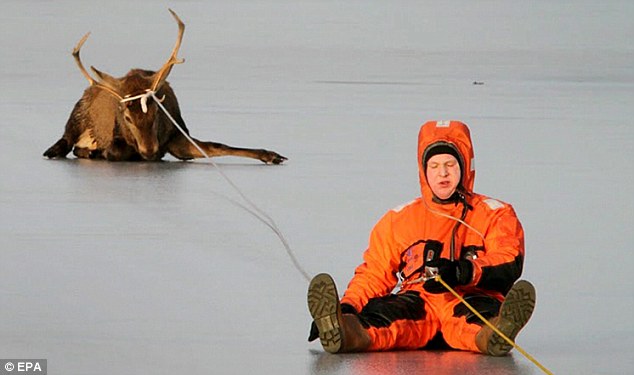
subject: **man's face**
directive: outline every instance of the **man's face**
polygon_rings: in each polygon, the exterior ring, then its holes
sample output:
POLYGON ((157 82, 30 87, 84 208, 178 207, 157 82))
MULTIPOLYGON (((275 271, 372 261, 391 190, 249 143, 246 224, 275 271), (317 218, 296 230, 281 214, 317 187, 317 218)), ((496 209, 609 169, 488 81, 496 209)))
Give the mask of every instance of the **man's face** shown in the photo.
POLYGON ((428 161, 426 171, 426 175, 427 181, 433 193, 440 199, 448 199, 455 191, 460 181, 461 175, 460 167, 458 161, 453 155, 447 154, 439 154, 431 157, 428 161))

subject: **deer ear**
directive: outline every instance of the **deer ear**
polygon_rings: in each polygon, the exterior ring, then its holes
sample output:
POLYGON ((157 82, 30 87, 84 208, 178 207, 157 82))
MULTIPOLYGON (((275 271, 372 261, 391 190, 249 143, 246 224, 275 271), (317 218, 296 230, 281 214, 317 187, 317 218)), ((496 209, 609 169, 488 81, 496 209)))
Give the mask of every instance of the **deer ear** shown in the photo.
POLYGON ((95 73, 102 82, 104 82, 113 87, 117 87, 118 85, 118 80, 110 75, 106 73, 102 72, 98 70, 93 66, 91 66, 91 70, 95 73))
POLYGON ((115 78, 94 68, 94 66, 91 66, 91 70, 97 75, 99 83, 98 81, 96 84, 99 88, 100 87, 108 92, 116 98, 122 100, 122 96, 119 92, 120 85, 118 80, 115 78))

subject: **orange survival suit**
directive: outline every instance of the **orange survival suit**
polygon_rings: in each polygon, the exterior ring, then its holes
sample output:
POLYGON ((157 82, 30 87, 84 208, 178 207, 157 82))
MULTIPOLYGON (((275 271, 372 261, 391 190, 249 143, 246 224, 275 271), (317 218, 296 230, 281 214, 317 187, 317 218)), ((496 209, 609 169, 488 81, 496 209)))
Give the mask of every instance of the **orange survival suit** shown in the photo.
POLYGON ((522 227, 511 205, 473 192, 475 172, 473 161, 474 155, 469 129, 459 121, 432 121, 424 124, 420 129, 418 141, 418 155, 419 177, 422 196, 404 205, 391 210, 382 217, 372 230, 368 247, 363 256, 364 262, 358 266, 341 301, 343 310, 358 312, 362 324, 368 330, 372 343, 369 350, 412 349, 423 347, 438 334, 442 334, 445 341, 452 348, 478 352, 474 337, 484 324, 449 292, 434 294, 425 291, 421 280, 426 262, 439 257, 455 260, 463 259, 472 262, 472 277, 468 283, 454 288, 458 293, 487 319, 496 315, 505 294, 522 273, 524 254, 524 236, 522 227), (448 202, 441 201, 434 196, 427 182, 423 163, 426 151, 440 143, 454 148, 461 159, 461 180, 456 194, 458 198, 448 202))

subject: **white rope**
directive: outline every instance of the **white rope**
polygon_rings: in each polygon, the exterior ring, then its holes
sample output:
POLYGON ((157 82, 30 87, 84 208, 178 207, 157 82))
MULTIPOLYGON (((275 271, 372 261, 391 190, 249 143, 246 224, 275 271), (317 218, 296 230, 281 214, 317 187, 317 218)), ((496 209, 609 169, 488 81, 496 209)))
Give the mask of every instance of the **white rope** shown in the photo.
POLYGON ((450 219, 456 221, 460 223, 469 229, 473 231, 484 241, 485 239, 484 235, 479 231, 472 226, 467 223, 463 220, 433 209, 429 206, 424 196, 423 197, 423 201, 427 210, 436 215, 450 219))
POLYGON ((147 89, 146 93, 137 95, 132 97, 127 96, 119 101, 122 103, 133 101, 139 99, 143 113, 147 113, 147 101, 150 96, 156 98, 155 95, 154 91, 148 90, 147 89))
POLYGON ((271 217, 248 198, 242 191, 222 170, 213 160, 184 130, 175 120, 163 105, 161 100, 157 98, 155 92, 151 90, 147 90, 146 94, 143 94, 123 99, 122 102, 140 99, 143 110, 145 114, 147 110, 147 99, 151 96, 167 117, 194 147, 203 155, 208 159, 226 181, 240 196, 247 204, 246 206, 234 200, 227 198, 233 203, 239 206, 248 212, 270 228, 275 233, 282 243, 286 251, 294 266, 302 275, 308 281, 312 280, 310 276, 303 268, 295 256, 289 245, 287 240, 271 217))

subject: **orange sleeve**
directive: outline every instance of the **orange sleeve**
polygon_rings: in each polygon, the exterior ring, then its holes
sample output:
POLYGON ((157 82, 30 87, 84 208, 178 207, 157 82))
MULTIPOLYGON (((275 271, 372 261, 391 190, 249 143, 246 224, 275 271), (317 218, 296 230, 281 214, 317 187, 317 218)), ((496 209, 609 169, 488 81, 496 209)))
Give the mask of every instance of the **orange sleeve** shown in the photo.
POLYGON ((474 267, 472 283, 478 288, 506 293, 520 276, 522 272, 525 252, 524 245, 524 234, 523 229, 513 209, 509 204, 504 207, 495 211, 485 235, 484 246, 484 253, 473 261, 474 267))
POLYGON ((361 311, 370 298, 387 295, 393 289, 397 282, 396 274, 400 263, 400 257, 393 237, 392 226, 392 216, 394 212, 390 211, 377 223, 370 234, 369 245, 363 256, 364 262, 355 269, 355 273, 348 286, 345 292, 341 302, 351 304, 357 311, 361 311))

